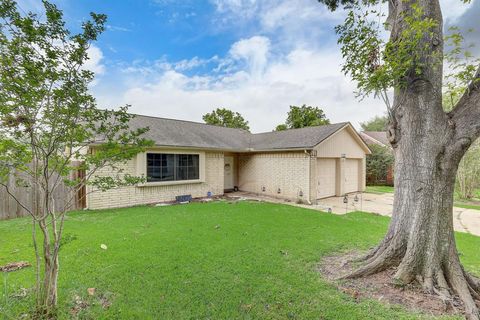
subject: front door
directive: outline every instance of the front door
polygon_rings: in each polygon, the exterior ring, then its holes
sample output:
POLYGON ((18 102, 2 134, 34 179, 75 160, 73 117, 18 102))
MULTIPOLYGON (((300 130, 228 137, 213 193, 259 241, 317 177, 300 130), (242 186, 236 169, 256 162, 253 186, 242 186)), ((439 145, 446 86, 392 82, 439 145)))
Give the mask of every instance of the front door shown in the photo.
POLYGON ((225 156, 224 159, 224 189, 233 189, 234 187, 234 157, 232 156, 225 156))

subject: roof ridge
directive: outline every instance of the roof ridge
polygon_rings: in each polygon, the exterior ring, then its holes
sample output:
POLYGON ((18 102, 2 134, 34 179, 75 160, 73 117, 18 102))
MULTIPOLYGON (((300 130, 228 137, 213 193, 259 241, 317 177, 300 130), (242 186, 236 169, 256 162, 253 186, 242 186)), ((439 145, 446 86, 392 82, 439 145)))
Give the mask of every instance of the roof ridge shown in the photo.
POLYGON ((342 122, 327 124, 313 126, 309 126, 300 128, 293 128, 280 131, 267 131, 263 132, 253 133, 241 128, 236 128, 226 127, 218 125, 209 124, 196 121, 179 119, 169 118, 156 116, 139 114, 135 113, 129 113, 137 117, 143 117, 157 119, 174 121, 190 123, 201 125, 216 127, 234 130, 238 130, 251 135, 267 134, 272 133, 291 131, 295 130, 308 129, 327 126, 344 125, 351 123, 349 122, 342 122))
POLYGON ((156 116, 146 115, 134 113, 128 113, 135 116, 136 117, 143 117, 156 119, 167 120, 191 123, 201 125, 216 127, 228 129, 243 131, 243 132, 253 134, 248 131, 244 129, 240 128, 236 128, 226 127, 218 125, 209 124, 196 121, 179 119, 169 118, 156 116))
POLYGON ((277 133, 292 131, 297 130, 308 129, 312 129, 320 127, 335 126, 342 125, 346 125, 351 123, 347 121, 348 122, 342 122, 327 124, 313 126, 309 126, 300 128, 293 128, 284 130, 276 131, 275 130, 271 131, 255 133, 252 133, 252 135, 266 134, 277 133))

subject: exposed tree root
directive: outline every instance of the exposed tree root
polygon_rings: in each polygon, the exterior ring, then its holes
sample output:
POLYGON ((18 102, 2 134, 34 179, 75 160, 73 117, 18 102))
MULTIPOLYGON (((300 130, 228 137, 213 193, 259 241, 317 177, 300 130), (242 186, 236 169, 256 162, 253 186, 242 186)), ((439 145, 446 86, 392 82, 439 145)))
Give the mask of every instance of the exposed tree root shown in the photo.
POLYGON ((451 247, 450 253, 440 262, 435 262, 435 259, 426 259, 430 264, 424 264, 420 263, 411 256, 407 256, 404 249, 400 251, 404 255, 402 260, 397 259, 400 250, 391 246, 384 248, 376 248, 374 255, 367 254, 361 266, 352 272, 342 277, 342 279, 353 279, 368 276, 379 272, 391 267, 397 267, 396 272, 392 279, 395 284, 406 285, 413 282, 417 283, 422 287, 424 292, 437 295, 444 303, 446 308, 451 308, 456 309, 453 296, 456 295, 463 305, 464 313, 467 320, 480 320, 479 306, 480 304, 480 280, 467 272, 464 271, 458 258, 455 247, 451 247))

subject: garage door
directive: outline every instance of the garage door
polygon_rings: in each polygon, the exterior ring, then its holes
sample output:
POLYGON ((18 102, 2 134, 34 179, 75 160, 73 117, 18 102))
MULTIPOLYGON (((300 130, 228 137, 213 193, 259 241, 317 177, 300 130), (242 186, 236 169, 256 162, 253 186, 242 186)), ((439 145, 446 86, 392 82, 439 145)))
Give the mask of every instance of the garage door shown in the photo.
POLYGON ((317 159, 317 199, 325 198, 326 197, 335 196, 336 190, 336 159, 317 159))
POLYGON ((359 181, 359 160, 355 159, 346 159, 345 168, 345 193, 357 192, 358 191, 359 181))

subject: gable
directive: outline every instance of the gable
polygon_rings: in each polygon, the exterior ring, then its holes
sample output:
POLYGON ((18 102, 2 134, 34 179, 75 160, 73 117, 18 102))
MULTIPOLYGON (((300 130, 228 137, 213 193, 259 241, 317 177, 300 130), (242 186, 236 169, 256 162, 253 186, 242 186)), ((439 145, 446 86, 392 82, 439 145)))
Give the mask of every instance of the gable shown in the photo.
POLYGON ((384 147, 392 148, 390 143, 387 137, 387 132, 383 131, 365 131, 360 133, 361 137, 365 140, 368 145, 373 144, 378 145, 384 147))
POLYGON ((334 158, 338 158, 344 155, 348 158, 364 158, 365 154, 370 154, 370 151, 363 141, 356 132, 350 125, 346 125, 346 126, 329 137, 315 147, 318 157, 334 158))

